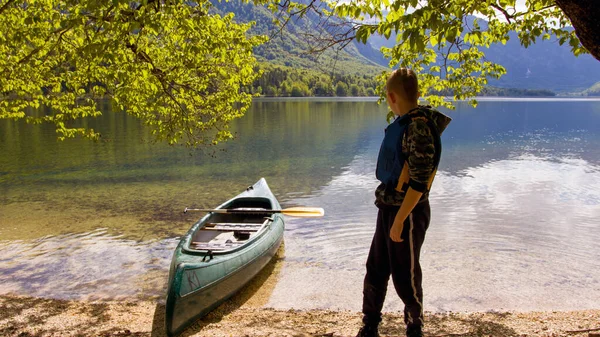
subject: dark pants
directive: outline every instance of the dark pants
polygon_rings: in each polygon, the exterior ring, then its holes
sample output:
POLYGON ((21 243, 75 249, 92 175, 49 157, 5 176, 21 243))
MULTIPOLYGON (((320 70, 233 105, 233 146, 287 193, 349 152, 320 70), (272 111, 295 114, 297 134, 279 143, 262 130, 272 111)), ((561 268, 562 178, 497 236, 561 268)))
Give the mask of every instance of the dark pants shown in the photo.
POLYGON ((399 207, 387 207, 379 209, 376 228, 366 265, 367 270, 364 282, 363 299, 363 323, 370 325, 377 325, 381 320, 381 312, 385 298, 388 282, 391 274, 395 290, 405 305, 404 314, 405 323, 409 326, 423 326, 423 309, 422 274, 419 261, 420 257, 420 252, 430 220, 430 208, 428 200, 417 204, 405 222, 401 237, 404 241, 399 243, 392 241, 389 236, 390 230, 399 207))

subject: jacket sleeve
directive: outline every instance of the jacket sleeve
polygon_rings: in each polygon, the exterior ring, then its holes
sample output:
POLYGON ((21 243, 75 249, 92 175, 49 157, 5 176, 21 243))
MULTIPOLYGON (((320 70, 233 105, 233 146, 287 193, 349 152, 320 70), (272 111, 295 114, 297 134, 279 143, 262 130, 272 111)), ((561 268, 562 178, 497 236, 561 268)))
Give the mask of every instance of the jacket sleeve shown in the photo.
POLYGON ((408 154, 409 178, 409 187, 418 192, 426 192, 428 186, 429 180, 435 169, 435 148, 434 137, 427 123, 423 120, 415 119, 408 125, 406 135, 403 140, 403 150, 408 154))

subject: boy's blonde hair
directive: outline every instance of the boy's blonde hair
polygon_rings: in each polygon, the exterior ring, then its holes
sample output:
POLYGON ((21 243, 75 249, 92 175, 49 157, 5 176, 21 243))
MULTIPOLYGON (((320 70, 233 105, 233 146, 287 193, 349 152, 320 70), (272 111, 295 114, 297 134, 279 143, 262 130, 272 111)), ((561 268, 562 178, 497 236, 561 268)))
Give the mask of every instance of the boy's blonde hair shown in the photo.
POLYGON ((387 81, 386 87, 388 92, 391 92, 401 96, 405 99, 413 102, 417 102, 419 96, 418 81, 416 73, 412 70, 407 68, 399 68, 391 73, 387 81))

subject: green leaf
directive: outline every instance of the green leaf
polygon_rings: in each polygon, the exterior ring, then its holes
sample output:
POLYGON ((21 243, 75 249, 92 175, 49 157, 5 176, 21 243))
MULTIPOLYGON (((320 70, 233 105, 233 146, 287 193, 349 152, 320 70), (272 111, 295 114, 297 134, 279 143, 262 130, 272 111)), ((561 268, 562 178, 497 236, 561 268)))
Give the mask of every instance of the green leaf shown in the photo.
POLYGON ((430 43, 432 46, 436 46, 438 43, 439 42, 438 37, 437 35, 431 34, 430 37, 430 43))

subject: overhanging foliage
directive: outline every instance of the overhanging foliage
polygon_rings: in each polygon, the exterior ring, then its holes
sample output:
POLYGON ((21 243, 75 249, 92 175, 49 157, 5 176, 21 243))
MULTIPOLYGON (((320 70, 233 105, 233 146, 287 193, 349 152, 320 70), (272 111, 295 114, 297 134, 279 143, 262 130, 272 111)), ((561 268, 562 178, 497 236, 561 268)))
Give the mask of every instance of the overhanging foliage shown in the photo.
POLYGON ((131 2, 123 0, 103 1, 35 0, 29 1, 0 1, 0 97, 0 118, 25 119, 30 123, 54 122, 60 139, 80 135, 97 140, 99 134, 78 124, 80 118, 100 115, 95 99, 110 98, 125 112, 139 118, 150 127, 157 139, 166 141, 171 144, 182 143, 192 146, 213 144, 232 137, 228 127, 230 121, 243 115, 251 101, 251 95, 240 91, 241 87, 252 83, 259 74, 253 71, 256 62, 251 49, 264 41, 264 37, 249 37, 245 34, 251 25, 234 23, 232 15, 221 16, 209 13, 210 2, 156 1, 131 2), (47 107, 45 115, 35 111, 40 107, 47 107))
MULTIPOLYGON (((555 39, 561 44, 568 43, 575 56, 585 52, 570 24, 569 19, 553 0, 530 0, 521 5, 514 0, 430 0, 426 1, 410 0, 371 0, 325 1, 310 0, 307 4, 288 1, 271 5, 272 10, 287 13, 287 19, 297 15, 317 15, 322 17, 323 29, 333 33, 328 35, 318 33, 312 34, 320 48, 343 47, 353 40, 365 43, 371 35, 376 34, 389 38, 395 38, 394 48, 381 48, 388 60, 390 67, 409 67, 419 72, 421 93, 429 103, 436 106, 452 107, 452 103, 444 99, 439 93, 451 93, 455 100, 468 99, 478 94, 487 84, 488 78, 498 78, 506 72, 505 67, 485 59, 485 49, 494 44, 504 44, 510 39, 509 32, 516 31, 521 44, 526 47, 541 39, 555 39)), ((380 76, 381 90, 387 74, 380 76)))

